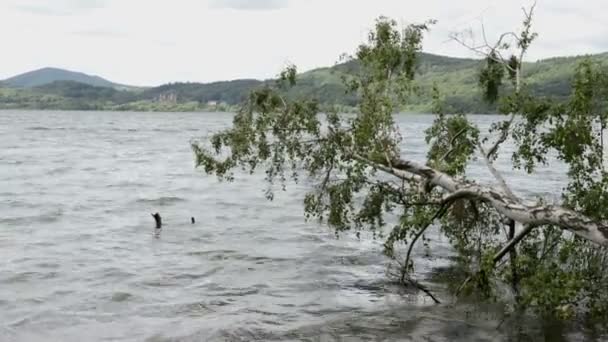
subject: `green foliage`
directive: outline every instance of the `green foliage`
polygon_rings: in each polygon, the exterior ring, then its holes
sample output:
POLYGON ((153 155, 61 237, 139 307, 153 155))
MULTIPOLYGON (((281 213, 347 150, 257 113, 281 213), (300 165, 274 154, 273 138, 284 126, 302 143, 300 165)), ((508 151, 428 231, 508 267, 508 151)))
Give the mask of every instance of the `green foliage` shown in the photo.
MULTIPOLYGON (((604 66, 591 60, 582 62, 576 69, 569 97, 545 98, 535 96, 534 82, 546 75, 545 65, 561 65, 560 73, 572 66, 572 58, 532 64, 523 63, 523 56, 536 35, 530 30, 531 20, 527 15, 522 32, 516 37, 519 56, 503 61, 496 50, 490 50, 479 80, 472 74, 460 73, 453 80, 469 91, 479 81, 487 99, 498 103, 501 113, 512 114, 512 119, 497 123, 489 129, 490 139, 481 139, 479 128, 463 114, 445 114, 457 109, 437 86, 451 83, 424 78, 440 70, 443 77, 452 77, 446 67, 477 69, 477 62, 458 60, 451 66, 439 66, 419 59, 423 36, 432 22, 399 30, 393 19, 379 18, 366 43, 358 46, 355 59, 334 68, 342 74, 343 88, 358 106, 354 115, 343 115, 331 110, 320 116, 321 104, 313 94, 302 94, 296 90, 310 77, 327 82, 336 76, 318 71, 297 76, 295 67, 289 66, 274 83, 267 83, 253 90, 236 116, 231 128, 213 135, 208 144, 192 144, 198 166, 224 180, 233 180, 238 170, 251 173, 262 169, 266 175, 268 199, 274 198, 274 185, 287 186, 288 180, 297 182, 304 177, 315 184, 304 199, 305 217, 327 223, 337 233, 371 231, 375 238, 383 238, 385 255, 401 264, 401 280, 408 278, 415 267, 410 251, 432 224, 436 224, 457 253, 456 263, 468 281, 451 286, 459 296, 472 295, 484 300, 510 303, 517 311, 531 311, 543 317, 566 319, 581 317, 600 320, 608 317, 608 253, 558 226, 543 225, 522 229, 528 234, 501 253, 516 234, 516 225, 495 208, 490 200, 481 200, 474 196, 451 197, 429 181, 440 171, 454 178, 464 187, 476 183, 467 176, 467 168, 481 151, 490 166, 500 152, 500 144, 508 139, 514 140, 513 166, 534 174, 537 163, 551 163, 551 153, 568 168, 568 184, 563 193, 563 205, 588 216, 588 220, 608 220, 608 179, 604 159, 604 133, 608 111, 608 75, 604 66), (419 100, 427 96, 437 117, 424 136, 429 147, 426 165, 434 170, 426 169, 415 175, 398 173, 392 165, 403 162, 399 147, 403 140, 393 118, 395 112, 419 100), (487 153, 479 147, 491 141, 495 143, 487 153), (408 250, 405 262, 401 263, 401 251, 407 245, 408 250), (512 84, 501 84, 506 75, 512 84), (523 69, 529 77, 521 79, 523 69)), ((496 48, 506 51, 511 45, 504 42, 496 48)), ((545 202, 539 198, 534 209, 543 208, 545 202)), ((497 190, 491 193, 494 198, 507 195, 497 190)))
POLYGON ((499 93, 499 89, 502 84, 502 80, 504 76, 504 66, 498 61, 498 57, 495 51, 491 51, 489 55, 485 60, 485 64, 479 75, 479 83, 482 89, 483 98, 490 103, 494 103, 498 99, 499 93))
MULTIPOLYGON (((422 32, 426 30, 425 25, 412 26, 403 34, 396 30, 394 22, 381 18, 377 23, 375 34, 370 35, 368 43, 359 47, 357 54, 361 63, 352 91, 357 94, 360 104, 358 113, 353 117, 345 117, 334 112, 328 112, 323 120, 318 115, 319 107, 317 101, 289 99, 286 95, 291 90, 285 86, 269 86, 253 91, 243 108, 236 116, 232 129, 214 135, 208 148, 193 145, 198 164, 207 172, 215 174, 223 179, 232 179, 231 170, 239 167, 251 172, 263 166, 270 185, 277 181, 284 185, 288 177, 296 181, 303 176, 319 180, 318 188, 307 195, 304 201, 306 216, 326 222, 338 232, 352 229, 379 228, 385 224, 384 217, 386 211, 391 212, 401 197, 392 184, 385 182, 369 182, 377 171, 369 169, 364 163, 352 162, 353 155, 363 155, 382 160, 397 156, 400 138, 395 128, 392 115, 394 111, 394 100, 401 97, 411 83, 411 71, 416 62, 410 58, 417 56, 422 32), (226 151, 229 157, 223 158, 217 157, 226 151)), ((268 187, 268 197, 273 198, 272 187, 268 187)), ((294 75, 293 71, 288 70, 281 75, 294 75)), ((288 82, 287 86, 297 86, 296 82, 288 82)))
POLYGON ((431 145, 427 157, 428 165, 450 175, 460 175, 464 173, 465 169, 474 153, 479 136, 479 130, 469 122, 464 115, 456 115, 447 117, 443 114, 438 114, 434 123, 426 132, 426 143, 431 145))

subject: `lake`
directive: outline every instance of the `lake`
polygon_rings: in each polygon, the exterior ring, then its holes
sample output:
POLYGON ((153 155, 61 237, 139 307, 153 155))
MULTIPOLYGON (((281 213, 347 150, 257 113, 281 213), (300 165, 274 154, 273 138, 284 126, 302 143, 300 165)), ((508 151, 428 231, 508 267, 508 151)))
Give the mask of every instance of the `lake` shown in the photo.
MULTIPOLYGON (((382 243, 364 235, 360 241, 347 233, 338 238, 328 227, 304 220, 303 203, 306 181, 277 194, 272 202, 265 200, 263 174, 240 177, 233 183, 223 184, 195 169, 189 140, 202 138, 231 124, 231 113, 135 113, 24 111, 0 111, 0 307, 0 341, 398 341, 493 341, 505 339, 504 332, 496 329, 500 317, 471 311, 465 306, 435 305, 427 298, 392 285, 386 277, 387 260, 382 255, 382 243), (150 214, 159 211, 165 224, 159 237, 154 234, 154 221, 150 214)), ((563 184, 564 170, 546 168, 535 179, 507 169, 508 156, 498 160, 498 166, 519 194, 540 194, 554 198, 563 184)), ((402 150, 409 158, 424 162, 423 130, 433 122, 430 115, 400 115, 396 118, 406 139, 402 150)), ((417 261, 418 276, 424 281, 435 268, 449 265, 450 248, 447 240, 438 234, 430 235, 434 256, 417 261)), ((486 169, 475 163, 469 173, 489 183, 492 179, 486 169)), ((476 115, 475 120, 485 127, 500 117, 476 115)), ((442 297, 442 284, 429 284, 442 297)))

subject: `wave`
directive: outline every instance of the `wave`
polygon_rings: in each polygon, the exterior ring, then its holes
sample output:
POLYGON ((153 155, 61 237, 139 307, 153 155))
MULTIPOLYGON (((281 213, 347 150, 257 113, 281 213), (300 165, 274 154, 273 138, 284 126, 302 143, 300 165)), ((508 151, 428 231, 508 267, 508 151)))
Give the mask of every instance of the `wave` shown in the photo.
POLYGON ((59 209, 54 211, 45 213, 38 215, 25 216, 4 218, 0 218, 0 223, 5 224, 10 224, 33 223, 50 223, 58 221, 63 214, 63 210, 59 209))
POLYGON ((47 172, 48 175, 57 175, 64 174, 72 170, 72 167, 70 166, 61 166, 63 167, 58 167, 54 168, 47 172))
POLYGON ((134 296, 133 294, 126 292, 116 292, 112 294, 111 299, 112 302, 123 302, 131 300, 134 296))
POLYGON ((16 160, 6 160, 8 161, 3 161, 4 164, 13 165, 21 165, 25 162, 22 161, 16 160))
POLYGON ((59 130, 64 131, 62 130, 67 130, 70 128, 60 127, 51 127, 37 126, 33 126, 31 127, 27 127, 26 130, 35 131, 48 131, 59 130))
POLYGON ((135 202, 139 203, 155 205, 161 206, 170 205, 176 203, 184 202, 187 200, 185 199, 180 197, 170 196, 155 198, 150 199, 148 198, 139 199, 135 202))
POLYGON ((108 130, 110 131, 119 132, 138 132, 139 130, 140 129, 128 128, 112 128, 108 130))
POLYGON ((122 181, 120 182, 106 185, 105 187, 108 188, 114 188, 131 187, 135 187, 140 188, 138 187, 143 187, 147 186, 147 184, 142 182, 130 181, 122 181))
POLYGON ((157 132, 169 132, 173 133, 177 132, 181 132, 181 130, 175 129, 167 129, 159 128, 155 128, 150 131, 157 132))
POLYGON ((16 208, 37 209, 38 209, 42 206, 39 204, 30 202, 23 200, 18 199, 19 194, 13 193, 0 193, 0 197, 6 196, 12 198, 5 201, 1 201, 8 205, 8 207, 12 209, 16 208))

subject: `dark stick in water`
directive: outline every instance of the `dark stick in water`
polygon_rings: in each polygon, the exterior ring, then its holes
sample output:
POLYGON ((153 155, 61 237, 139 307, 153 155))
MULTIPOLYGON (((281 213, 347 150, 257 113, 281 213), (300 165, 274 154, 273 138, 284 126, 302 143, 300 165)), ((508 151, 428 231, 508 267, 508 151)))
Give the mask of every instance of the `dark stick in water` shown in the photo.
POLYGON ((159 213, 154 213, 156 214, 150 214, 154 217, 156 224, 156 229, 161 229, 162 227, 162 221, 161 217, 159 213))

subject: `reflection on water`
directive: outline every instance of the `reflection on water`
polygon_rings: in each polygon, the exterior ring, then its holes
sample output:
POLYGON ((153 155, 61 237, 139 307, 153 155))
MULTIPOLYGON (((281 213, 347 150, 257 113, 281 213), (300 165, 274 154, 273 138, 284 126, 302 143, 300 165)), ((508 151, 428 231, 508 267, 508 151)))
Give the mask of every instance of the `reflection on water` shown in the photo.
MULTIPOLYGON (((302 202, 306 184, 294 185, 268 203, 260 186, 263 175, 248 176, 226 185, 196 171, 188 142, 230 125, 230 114, 55 112, 0 111, 0 263, 0 341, 252 341, 498 341, 516 337, 507 322, 499 330, 495 329, 502 318, 498 309, 488 309, 486 313, 465 304, 435 306, 429 299, 391 284, 385 276, 387 261, 381 256, 382 242, 365 235, 360 241, 347 234, 337 239, 331 230, 303 219, 302 202), (149 213, 157 212, 163 216, 163 230, 154 230, 154 222, 149 213)), ((542 171, 543 182, 533 181, 505 168, 508 157, 498 163, 519 193, 553 196, 562 185, 563 170, 549 169, 542 171)), ((432 122, 429 116, 398 116, 405 138, 403 152, 415 160, 424 160, 423 130, 432 122)), ((422 258, 417 266, 420 278, 429 278, 434 269, 448 267, 451 253, 447 240, 438 234, 429 236, 435 252, 431 258, 422 258)), ((471 176, 491 180, 483 167, 472 167, 471 176)), ((560 338, 578 339, 581 335, 563 333, 552 327, 560 338)), ((445 297, 441 282, 430 282, 430 287, 445 297)), ((497 118, 487 116, 475 118, 485 126, 497 118)))

